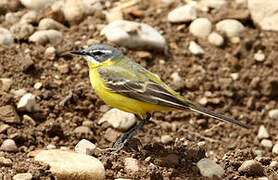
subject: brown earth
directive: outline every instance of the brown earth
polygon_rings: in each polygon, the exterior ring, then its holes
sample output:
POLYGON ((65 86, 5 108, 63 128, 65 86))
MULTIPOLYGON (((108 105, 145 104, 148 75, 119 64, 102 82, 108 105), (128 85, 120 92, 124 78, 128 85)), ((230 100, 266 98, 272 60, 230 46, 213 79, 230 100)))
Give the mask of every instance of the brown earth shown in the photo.
MULTIPOLYGON (((139 18, 125 11, 125 19, 135 21, 147 23, 162 32, 169 45, 169 53, 165 55, 151 50, 151 57, 141 57, 139 51, 125 49, 118 46, 128 56, 158 75, 173 88, 192 101, 198 102, 209 90, 212 94, 206 107, 231 116, 250 125, 253 129, 247 130, 239 127, 190 112, 177 111, 173 112, 155 112, 151 121, 144 126, 138 133, 136 137, 140 139, 143 145, 142 149, 136 153, 132 153, 127 149, 115 155, 105 151, 96 152, 95 156, 105 165, 107 179, 113 179, 121 177, 136 179, 203 179, 195 163, 206 156, 217 161, 225 170, 225 179, 256 179, 257 177, 249 177, 239 173, 237 169, 244 160, 253 159, 255 155, 253 150, 258 149, 266 151, 264 156, 273 160, 278 160, 268 149, 264 149, 257 138, 258 127, 264 124, 270 134, 273 143, 278 142, 278 127, 276 122, 268 117, 267 113, 270 108, 278 107, 277 92, 278 62, 278 33, 262 31, 251 22, 246 8, 240 8, 232 3, 227 9, 213 10, 200 16, 207 17, 213 22, 230 17, 239 19, 246 26, 246 31, 242 34, 238 43, 232 43, 227 38, 224 47, 215 47, 205 40, 194 37, 188 31, 187 24, 172 24, 167 21, 167 15, 169 11, 178 5, 178 2, 170 6, 142 3, 135 8, 141 13, 139 18), (127 156, 139 159, 140 171, 135 173, 129 172, 124 169, 124 160, 127 156), (190 40, 196 40, 205 50, 205 54, 201 56, 194 56, 187 50, 190 40), (256 62, 253 57, 260 48, 266 55, 265 62, 256 62), (177 71, 184 81, 180 84, 173 84, 170 75, 177 71), (161 135, 171 135, 174 139, 170 144, 164 145, 160 142, 161 135), (229 75, 234 72, 239 72, 239 79, 234 82, 229 75), (199 146, 199 141, 205 141, 205 145, 199 146)), ((68 147, 72 150, 80 139, 86 138, 101 148, 111 148, 113 141, 122 134, 105 124, 101 125, 96 124, 101 116, 110 108, 95 95, 89 83, 87 64, 83 59, 66 54, 69 50, 80 49, 86 44, 88 39, 92 39, 99 43, 111 44, 100 35, 100 31, 96 26, 93 30, 89 30, 89 26, 107 23, 104 16, 101 12, 97 12, 78 25, 71 26, 63 31, 64 41, 56 46, 57 56, 54 60, 48 60, 44 55, 45 50, 50 44, 43 46, 19 40, 9 47, 0 46, 0 78, 11 78, 13 83, 10 89, 23 89, 36 95, 42 111, 38 113, 17 112, 21 120, 25 113, 35 120, 36 124, 20 123, 10 123, 8 129, 0 135, 0 142, 8 138, 14 139, 19 148, 19 152, 11 153, 1 151, 1 156, 11 159, 13 163, 11 167, 1 167, 0 171, 10 177, 18 173, 32 172, 34 179, 49 179, 53 177, 46 167, 35 162, 28 154, 35 150, 46 148, 49 144, 53 144, 57 147, 68 147), (83 121, 92 121, 92 134, 77 134, 73 132, 75 128, 82 125, 83 121), (71 89, 73 96, 64 106, 58 105, 68 94, 71 89), (57 65, 69 65, 69 69, 64 72, 57 71, 57 65), (39 91, 32 86, 37 82, 42 82, 43 86, 39 91), (29 58, 35 63, 30 66, 26 65, 29 58), (74 43, 80 40, 80 44, 74 43), (77 68, 78 63, 81 67, 77 68)), ((11 105, 15 107, 19 99, 12 96, 6 91, 0 91, 0 106, 11 105)), ((272 179, 278 178, 277 173, 268 167, 269 163, 264 163, 265 175, 272 179)), ((4 21, 4 15, 0 15, 0 21, 4 27, 9 27, 4 21)), ((47 16, 48 9, 40 11, 42 17, 47 16)), ((28 10, 21 7, 17 11, 27 12, 28 10)))

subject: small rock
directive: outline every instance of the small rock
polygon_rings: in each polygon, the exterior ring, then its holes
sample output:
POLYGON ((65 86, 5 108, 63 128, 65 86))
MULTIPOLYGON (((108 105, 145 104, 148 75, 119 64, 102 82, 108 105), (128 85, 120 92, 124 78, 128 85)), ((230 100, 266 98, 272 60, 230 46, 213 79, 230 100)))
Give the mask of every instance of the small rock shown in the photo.
POLYGON ((264 175, 264 169, 262 165, 258 161, 252 160, 247 160, 246 162, 245 160, 239 168, 238 171, 241 173, 251 176, 260 176, 264 175))
POLYGON ((60 73, 67 74, 69 72, 70 68, 68 64, 61 64, 63 65, 58 65, 57 68, 58 69, 60 73))
POLYGON ((123 13, 121 9, 117 7, 110 9, 106 14, 105 12, 106 20, 110 23, 111 23, 115 21, 121 20, 125 19, 123 17, 123 13))
POLYGON ((29 41, 32 42, 38 43, 39 44, 43 44, 43 45, 49 42, 49 43, 53 44, 57 44, 63 41, 63 37, 62 33, 56 30, 39 30, 41 31, 37 31, 29 37, 29 41))
POLYGON ((166 50, 167 49, 167 45, 165 40, 163 36, 156 30, 150 26, 146 24, 129 21, 121 20, 117 21, 115 21, 107 25, 101 32, 102 35, 105 35, 108 40, 128 48, 151 49, 156 49, 162 51, 166 50))
POLYGON ((92 135, 92 133, 91 129, 85 126, 77 126, 79 127, 75 128, 73 132, 77 134, 92 135))
POLYGON ((0 148, 2 150, 8 152, 14 152, 18 151, 18 148, 14 140, 10 139, 5 139, 7 140, 4 140, 0 148))
POLYGON ((264 125, 261 125, 259 128, 257 137, 259 138, 257 139, 266 139, 270 137, 268 132, 264 125))
POLYGON ((189 51, 193 54, 195 55, 199 55, 204 54, 204 50, 195 42, 194 41, 190 41, 189 47, 189 51))
POLYGON ((15 174, 17 175, 13 176, 13 180, 32 180, 33 177, 31 173, 18 173, 20 174, 15 174))
POLYGON ((87 126, 85 127, 93 128, 94 124, 94 122, 89 120, 86 120, 82 122, 82 126, 87 126))
POLYGON ((38 15, 36 11, 32 10, 30 11, 29 11, 21 17, 20 22, 20 23, 35 24, 37 23, 38 19, 38 15))
POLYGON ((17 13, 13 13, 10 12, 6 13, 5 17, 5 21, 10 24, 14 24, 18 22, 19 21, 19 17, 15 14, 17 13))
POLYGON ((261 91, 263 95, 270 96, 278 96, 278 78, 276 77, 270 77, 268 78, 262 82, 262 86, 261 84, 262 89, 261 91))
POLYGON ((224 38, 222 36, 215 32, 213 32, 209 34, 208 38, 208 42, 216 46, 222 46, 224 43, 224 38))
POLYGON ((168 163, 175 165, 179 165, 180 156, 176 155, 178 154, 171 153, 169 154, 165 157, 163 159, 168 163))
POLYGON ((56 56, 56 49, 53 47, 50 47, 46 48, 46 49, 44 53, 45 58, 46 58, 50 60, 54 60, 56 56))
POLYGON ((29 54, 26 54, 26 55, 21 58, 23 59, 20 59, 20 61, 21 67, 20 67, 24 73, 25 72, 32 68, 34 66, 34 62, 29 54))
POLYGON ((197 11, 196 7, 195 7, 191 5, 185 5, 180 7, 179 7, 171 11, 168 15, 168 21, 172 22, 172 23, 189 22, 197 18, 197 11))
POLYGON ((58 179, 70 179, 74 180, 87 179, 91 179, 100 180, 105 179, 105 170, 103 164, 97 159, 91 156, 67 151, 57 150, 43 150, 36 155, 35 158, 36 161, 39 161, 47 164, 50 165, 50 170, 53 175, 58 179))
POLYGON ((40 107, 39 104, 37 104, 35 97, 36 96, 30 93, 28 93, 26 94, 22 97, 21 98, 18 103, 17 105, 17 109, 23 111, 33 112, 40 111, 40 107))
POLYGON ((9 45, 13 44, 14 40, 11 33, 7 29, 0 27, 0 45, 9 45))
POLYGON ((220 9, 226 6, 227 6, 228 2, 224 0, 202 0, 198 3, 201 5, 209 8, 220 9))
POLYGON ((161 137, 161 141, 163 144, 167 144, 173 141, 173 137, 172 137, 169 135, 164 135, 162 136, 161 137))
POLYGON ((0 134, 2 134, 6 132, 10 127, 10 126, 6 124, 2 124, 1 126, 0 124, 0 134))
POLYGON ((102 124, 103 122, 107 122, 113 126, 113 128, 117 129, 118 130, 125 131, 129 129, 131 127, 136 123, 136 118, 133 114, 122 111, 115 108, 113 108, 104 114, 99 121, 98 124, 102 124))
POLYGON ((39 30, 50 30, 48 29, 61 30, 66 29, 66 27, 62 24, 50 18, 45 18, 41 20, 40 21, 38 27, 39 30))
POLYGON ((245 29, 243 25, 238 21, 234 19, 226 19, 221 21, 216 24, 216 29, 217 31, 225 33, 226 36, 229 37, 240 36, 240 35, 245 29))
POLYGON ((93 155, 94 151, 96 147, 96 145, 85 139, 82 139, 82 140, 78 142, 78 143, 75 147, 75 152, 77 153, 89 155, 93 155))
POLYGON ((137 164, 139 164, 137 159, 131 158, 125 158, 124 162, 125 166, 125 169, 128 171, 137 172, 139 169, 139 165, 137 164))
POLYGON ((274 110, 270 110, 268 114, 271 119, 273 119, 278 120, 278 109, 272 109, 274 110))
POLYGON ((50 6, 54 1, 55 0, 20 0, 21 4, 25 6, 26 8, 35 9, 39 10, 40 9, 50 6))
POLYGON ((267 139, 263 139, 261 142, 261 145, 266 148, 271 149, 273 145, 272 141, 267 139))
POLYGON ((265 153, 265 151, 261 150, 255 150, 257 149, 253 150, 254 154, 257 156, 263 156, 265 153))
POLYGON ((51 144, 47 145, 46 149, 50 150, 53 149, 57 149, 57 148, 54 144, 51 144))
POLYGON ((71 25, 78 24, 85 18, 86 13, 86 9, 84 4, 83 1, 70 0, 66 0, 62 10, 64 10, 63 11, 65 18, 71 25))
POLYGON ((260 177, 258 178, 256 179, 258 180, 269 180, 268 177, 260 177))
POLYGON ((269 168, 278 169, 278 161, 272 161, 269 166, 271 167, 269 168))
POLYGON ((111 142, 115 142, 121 134, 120 133, 120 132, 115 130, 111 128, 107 128, 105 132, 104 137, 107 141, 111 142))
POLYGON ((14 90, 13 89, 9 92, 15 96, 15 98, 17 98, 22 97, 25 93, 26 95, 26 90, 22 89, 16 90, 14 90))
POLYGON ((204 105, 206 105, 208 103, 208 99, 205 97, 204 97, 199 100, 199 104, 204 105))
POLYGON ((180 76, 178 72, 174 72, 173 75, 172 73, 170 77, 173 79, 173 84, 176 84, 177 85, 181 83, 182 82, 182 78, 180 76))
POLYGON ((233 80, 238 80, 239 76, 239 73, 231 73, 230 75, 233 80))
POLYGON ((0 121, 2 121, 6 123, 19 123, 20 121, 19 117, 14 107, 10 105, 8 105, 0 107, 0 121))
POLYGON ((0 166, 8 167, 12 166, 12 161, 9 159, 2 157, 0 157, 0 166))
POLYGON ((13 80, 9 78, 0 78, 0 83, 1 87, 0 85, 1 89, 1 90, 6 91, 8 91, 10 88, 13 82, 13 80))
POLYGON ((223 168, 214 161, 207 158, 205 158, 201 159, 201 160, 197 162, 197 167, 199 168, 201 175, 207 177, 211 177, 216 176, 221 177, 223 176, 225 172, 223 168))
POLYGON ((265 54, 260 50, 254 54, 254 59, 259 62, 261 62, 265 60, 265 54))
POLYGON ((34 31, 34 27, 32 25, 25 23, 18 23, 11 26, 10 30, 14 38, 20 40, 27 40, 29 37, 34 31))
POLYGON ((199 19, 195 19, 190 25, 189 28, 189 32, 193 34, 195 36, 201 38, 207 38, 207 36, 211 33, 212 27, 212 23, 208 20, 210 19, 204 18, 197 18, 199 19))
POLYGON ((272 149, 272 153, 275 155, 278 155, 278 144, 275 144, 272 149))
POLYGON ((26 126, 33 127, 37 124, 36 123, 31 117, 27 115, 23 115, 23 118, 22 123, 26 126))
POLYGON ((150 52, 144 51, 137 51, 137 53, 136 53, 140 58, 145 59, 151 59, 152 58, 152 54, 150 52))
POLYGON ((231 37, 230 40, 233 44, 238 44, 240 42, 240 38, 236 36, 235 37, 231 37))

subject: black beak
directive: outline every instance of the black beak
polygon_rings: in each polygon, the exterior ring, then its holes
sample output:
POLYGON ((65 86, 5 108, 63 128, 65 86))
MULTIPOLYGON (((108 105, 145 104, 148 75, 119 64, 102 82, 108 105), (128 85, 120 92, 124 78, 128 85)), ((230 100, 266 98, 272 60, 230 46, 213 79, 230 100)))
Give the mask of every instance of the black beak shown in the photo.
POLYGON ((73 51, 70 51, 70 53, 75 54, 82 55, 86 55, 87 53, 83 50, 77 50, 73 51))

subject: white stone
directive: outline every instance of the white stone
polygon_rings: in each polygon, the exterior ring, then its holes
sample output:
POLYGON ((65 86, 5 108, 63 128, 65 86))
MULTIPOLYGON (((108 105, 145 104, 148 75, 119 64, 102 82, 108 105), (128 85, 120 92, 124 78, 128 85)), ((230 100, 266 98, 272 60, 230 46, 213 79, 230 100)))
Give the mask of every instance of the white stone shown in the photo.
POLYGON ((264 125, 261 125, 259 128, 257 137, 259 138, 257 139, 266 139, 270 137, 268 132, 264 125))
POLYGON ((231 73, 230 75, 233 80, 238 80, 239 76, 239 73, 231 73))
POLYGON ((9 78, 0 78, 0 89, 2 89, 4 91, 8 91, 10 88, 13 82, 13 80, 9 78))
POLYGON ((50 47, 46 48, 46 49, 44 53, 45 58, 52 60, 54 60, 56 56, 56 49, 53 47, 50 47))
POLYGON ((22 89, 14 90, 13 89, 9 92, 15 96, 15 98, 17 98, 22 97, 25 93, 26 95, 26 90, 22 89))
POLYGON ((268 0, 248 0, 248 8, 251 15, 252 21, 253 19, 254 24, 256 24, 263 30, 274 31, 278 31, 278 1, 272 0, 274 1, 268 0))
POLYGON ((51 5, 54 1, 55 0, 20 0, 21 4, 22 4, 27 8, 35 9, 39 9, 44 8, 51 5))
POLYGON ((31 173, 18 173, 20 174, 15 174, 17 175, 13 176, 13 180, 32 180, 33 177, 31 173))
POLYGON ((113 108, 105 113, 101 118, 98 123, 99 124, 103 124, 101 123, 107 122, 113 126, 113 128, 123 131, 125 131, 129 129, 131 127, 136 123, 136 118, 133 114, 119 110, 115 108, 113 108))
POLYGON ((62 9, 66 20, 71 24, 77 24, 81 22, 84 18, 86 14, 86 9, 84 4, 83 1, 73 0, 66 0, 64 5, 62 9))
POLYGON ((19 21, 19 17, 14 13, 9 12, 7 13, 6 13, 5 17, 5 21, 10 24, 14 24, 18 22, 19 21))
POLYGON ((199 100, 199 104, 204 105, 206 105, 208 103, 208 99, 205 97, 204 97, 199 100))
POLYGON ((22 96, 17 105, 17 109, 19 110, 31 112, 35 112, 40 110, 40 108, 39 104, 37 104, 35 97, 36 96, 30 93, 28 93, 23 96, 22 96))
POLYGON ((261 142, 261 145, 266 148, 271 149, 273 145, 272 141, 267 139, 263 139, 261 142))
POLYGON ((167 45, 165 40, 163 36, 156 30, 150 26, 146 24, 129 21, 121 20, 117 21, 115 21, 107 25, 101 32, 101 34, 106 36, 106 38, 110 41, 129 48, 137 48, 152 49, 156 49, 164 51, 166 48, 167 50, 167 45))
POLYGON ((168 20, 171 22, 176 23, 185 22, 189 22, 197 18, 197 11, 196 7, 195 7, 191 5, 186 5, 179 7, 171 11, 168 15, 168 20))
POLYGON ((216 46, 222 46, 224 43, 224 38, 222 36, 215 32, 213 32, 209 34, 208 38, 208 42, 216 46))
POLYGON ((173 83, 176 84, 180 83, 182 80, 182 79, 179 74, 178 72, 174 72, 173 75, 172 73, 170 77, 173 79, 173 83))
POLYGON ((32 10, 29 11, 21 17, 20 22, 21 23, 33 24, 37 23, 38 17, 38 15, 36 11, 32 10))
POLYGON ((220 177, 222 177, 223 176, 225 172, 223 168, 214 161, 207 158, 205 158, 201 159, 201 160, 197 162, 197 166, 199 169, 202 176, 209 177, 213 177, 214 175, 220 177))
POLYGON ((207 37, 211 32, 212 28, 212 24, 209 19, 205 18, 197 18, 199 19, 196 19, 190 24, 189 28, 189 32, 193 34, 195 36, 201 38, 207 38, 207 37))
POLYGON ((85 139, 82 139, 82 140, 78 142, 78 143, 75 147, 75 152, 77 153, 89 155, 93 155, 94 151, 96 147, 96 145, 85 139))
POLYGON ((48 42, 50 42, 52 44, 57 44, 63 41, 63 37, 62 33, 56 30, 39 30, 41 31, 37 31, 29 37, 29 41, 31 42, 35 42, 40 44, 44 44, 48 42))
POLYGON ((194 41, 190 41, 189 47, 189 51, 193 54, 197 55, 204 54, 204 50, 194 41))
POLYGON ((264 174, 263 172, 264 172, 263 166, 258 161, 252 160, 247 160, 242 163, 242 164, 238 169, 239 172, 244 173, 248 175, 256 176, 260 176, 264 174))
POLYGON ((276 168, 274 169, 278 168, 278 161, 272 161, 269 166, 271 167, 269 168, 276 168))
POLYGON ((89 179, 100 180, 105 179, 105 170, 103 164, 97 159, 91 156, 67 151, 57 150, 44 150, 40 152, 35 156, 35 160, 41 162, 48 164, 50 166, 50 170, 53 175, 58 179, 69 179, 74 180, 89 179))
POLYGON ((265 60, 265 54, 260 50, 254 54, 254 59, 259 62, 261 62, 265 60))
POLYGON ((10 31, 4 28, 0 27, 0 45, 9 45, 13 44, 14 40, 11 33, 10 32, 10 31))
POLYGON ((31 25, 27 23, 18 23, 11 26, 10 30, 12 34, 15 39, 28 39, 28 38, 34 31, 34 27, 31 25))
POLYGON ((220 9, 226 6, 228 5, 226 4, 228 4, 226 0, 201 0, 199 3, 200 5, 205 6, 209 8, 220 9))
POLYGON ((131 158, 125 158, 124 162, 125 166, 125 169, 129 171, 136 172, 139 170, 139 165, 137 164, 139 164, 137 159, 131 158))
POLYGON ((39 89, 42 87, 42 83, 40 82, 38 82, 34 84, 34 88, 38 90, 39 89))
POLYGON ((165 135, 161 136, 161 141, 163 144, 167 144, 173 141, 173 137, 169 135, 165 135))
POLYGON ((62 24, 50 18, 42 18, 44 19, 40 20, 38 27, 38 29, 43 30, 53 29, 58 30, 62 30, 67 28, 62 24))
POLYGON ((278 143, 274 145, 272 149, 272 153, 275 155, 278 155, 278 143))
POLYGON ((10 139, 7 139, 3 141, 1 146, 0 149, 7 152, 15 152, 19 149, 18 148, 14 140, 10 139))
POLYGON ((216 24, 216 30, 223 33, 228 37, 231 37, 240 36, 240 35, 245 29, 245 28, 242 24, 242 23, 237 20, 233 19, 226 19, 221 21, 216 24))
POLYGON ((270 110, 268 114, 271 119, 273 119, 278 120, 278 109, 272 109, 274 110, 270 110))

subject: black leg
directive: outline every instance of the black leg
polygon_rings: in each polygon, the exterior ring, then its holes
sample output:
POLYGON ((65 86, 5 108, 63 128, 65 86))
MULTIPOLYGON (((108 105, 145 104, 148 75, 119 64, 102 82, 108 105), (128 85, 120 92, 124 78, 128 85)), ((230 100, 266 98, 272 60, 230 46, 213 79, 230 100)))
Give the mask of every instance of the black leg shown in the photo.
MULTIPOLYGON (((125 133, 124 134, 124 135, 117 140, 113 145, 113 149, 115 149, 115 153, 116 153, 122 149, 125 145, 128 145, 128 141, 135 135, 138 130, 142 128, 142 127, 146 122, 150 120, 151 116, 151 115, 152 114, 148 113, 147 112, 145 120, 144 118, 143 120, 139 115, 135 114, 136 118, 141 121, 135 125, 125 133)), ((133 147, 132 150, 133 151, 134 151, 133 147)), ((130 147, 129 145, 128 147, 130 147)))

